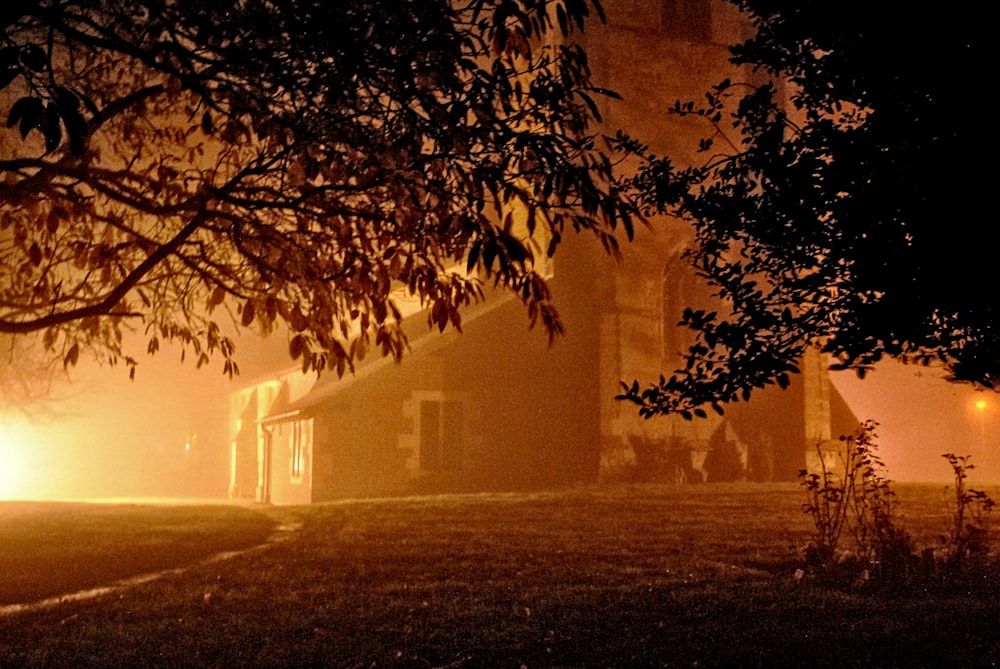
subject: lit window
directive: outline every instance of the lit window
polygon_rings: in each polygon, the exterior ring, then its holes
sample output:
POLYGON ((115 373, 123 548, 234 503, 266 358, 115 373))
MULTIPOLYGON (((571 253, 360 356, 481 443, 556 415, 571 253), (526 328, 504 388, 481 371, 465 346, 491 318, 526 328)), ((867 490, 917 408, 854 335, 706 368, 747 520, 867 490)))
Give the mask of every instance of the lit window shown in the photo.
POLYGON ((291 423, 291 432, 289 440, 290 450, 290 475, 292 482, 301 483, 306 469, 306 460, 308 453, 311 434, 311 419, 309 420, 297 420, 291 423))

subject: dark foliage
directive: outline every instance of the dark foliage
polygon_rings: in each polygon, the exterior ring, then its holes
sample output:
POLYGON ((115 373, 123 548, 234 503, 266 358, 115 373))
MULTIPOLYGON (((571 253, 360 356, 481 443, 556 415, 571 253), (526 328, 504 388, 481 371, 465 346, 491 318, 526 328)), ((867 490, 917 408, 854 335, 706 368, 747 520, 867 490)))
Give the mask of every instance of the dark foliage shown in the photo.
POLYGON ((945 366, 954 380, 1000 388, 1000 355, 993 250, 983 218, 991 208, 989 157, 995 141, 983 120, 981 100, 989 75, 991 45, 981 24, 964 12, 921 8, 896 2, 874 8, 870 4, 734 0, 754 23, 756 36, 732 49, 734 62, 746 67, 748 84, 723 81, 700 103, 679 103, 672 113, 702 117, 707 130, 701 145, 705 161, 689 169, 652 155, 632 184, 650 212, 676 215, 693 223, 697 238, 689 259, 725 300, 732 313, 687 312, 683 323, 699 333, 684 368, 646 389, 626 384, 623 397, 638 404, 646 417, 670 411, 691 415, 699 407, 748 398, 753 389, 786 382, 806 346, 818 346, 834 358, 836 367, 864 373, 883 357, 945 366))
POLYGON ((144 329, 151 353, 166 339, 180 343, 203 363, 214 353, 223 356, 227 373, 236 372, 231 343, 220 326, 219 313, 239 326, 267 331, 283 321, 290 331, 289 352, 308 369, 333 368, 342 373, 370 349, 399 357, 405 348, 400 301, 419 300, 434 328, 461 327, 460 308, 481 297, 485 280, 515 293, 552 335, 561 329, 540 267, 554 254, 565 232, 588 231, 614 253, 616 229, 630 234, 629 205, 612 184, 610 160, 596 148, 590 125, 598 116, 585 55, 571 36, 602 10, 597 2, 575 0, 468 0, 464 2, 275 0, 229 3, 168 0, 41 0, 6 4, 0 12, 0 87, 9 129, 0 142, 0 333, 42 331, 49 351, 70 366, 86 351, 135 364, 122 345, 123 328, 144 329))

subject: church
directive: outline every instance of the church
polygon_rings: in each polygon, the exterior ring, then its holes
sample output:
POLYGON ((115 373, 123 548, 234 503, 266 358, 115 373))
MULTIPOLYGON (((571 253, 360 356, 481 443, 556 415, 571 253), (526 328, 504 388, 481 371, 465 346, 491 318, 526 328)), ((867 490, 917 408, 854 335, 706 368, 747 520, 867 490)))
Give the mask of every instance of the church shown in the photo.
MULTIPOLYGON (((794 481, 819 445, 855 430, 858 420, 831 384, 820 354, 807 354, 789 388, 758 391, 749 402, 728 406, 724 415, 691 420, 673 416, 642 419, 634 405, 615 400, 621 381, 648 383, 675 368, 690 334, 676 326, 685 307, 707 306, 713 298, 681 257, 691 240, 690 230, 680 221, 654 220, 630 242, 622 241, 620 262, 606 255, 598 241, 582 237, 567 238, 548 269, 553 298, 566 332, 550 344, 545 332, 529 329, 525 310, 513 296, 497 293, 463 313, 463 332, 431 330, 416 304, 406 319, 411 349, 400 363, 373 355, 359 362, 354 373, 307 376, 289 359, 256 378, 243 379, 230 398, 229 497, 269 503, 310 503, 348 497, 539 489, 611 481, 703 482, 720 481, 794 481)), ((677 100, 697 99, 716 82, 739 75, 728 62, 727 46, 743 39, 745 26, 732 5, 710 0, 606 0, 607 25, 592 22, 583 37, 595 83, 622 96, 600 103, 606 131, 621 128, 652 146, 655 153, 697 159, 695 148, 703 130, 694 119, 673 118, 667 111, 677 100)))

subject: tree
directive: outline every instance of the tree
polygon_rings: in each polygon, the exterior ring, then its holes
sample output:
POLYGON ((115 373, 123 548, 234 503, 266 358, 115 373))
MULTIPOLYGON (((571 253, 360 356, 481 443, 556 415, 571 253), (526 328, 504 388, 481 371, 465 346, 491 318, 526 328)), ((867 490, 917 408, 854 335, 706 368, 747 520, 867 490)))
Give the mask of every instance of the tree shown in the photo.
POLYGON ((69 383, 68 375, 59 362, 46 354, 39 337, 28 335, 0 335, 0 418, 5 418, 9 412, 24 417, 39 417, 47 419, 59 414, 60 402, 68 398, 67 390, 69 383))
POLYGON ((691 222, 696 236, 689 260, 714 288, 724 307, 715 312, 687 309, 682 323, 698 334, 682 368, 646 388, 625 384, 621 397, 639 405, 643 416, 676 411, 688 417, 742 398, 771 383, 786 385, 805 347, 816 346, 833 357, 835 369, 855 369, 861 376, 883 357, 944 366, 954 380, 1000 389, 1000 339, 993 249, 985 237, 983 213, 991 210, 990 173, 981 161, 994 144, 978 93, 990 78, 991 50, 984 30, 959 11, 926 12, 898 2, 876 9, 858 2, 734 0, 755 26, 755 36, 732 48, 733 62, 755 72, 756 83, 721 82, 701 103, 679 102, 672 113, 702 118, 707 130, 700 144, 704 162, 690 167, 672 163, 669 156, 649 156, 632 182, 647 212, 672 214, 691 222))
POLYGON ((134 367, 137 358, 123 347, 123 330, 139 329, 154 353, 165 339, 178 343, 202 364, 219 354, 229 374, 238 371, 224 323, 268 332, 280 322, 288 324, 290 353, 307 369, 345 371, 370 348, 399 357, 406 347, 395 298, 402 290, 419 297, 433 326, 461 328, 460 307, 481 298, 487 282, 514 292, 526 305, 530 320, 558 334, 560 322, 536 262, 552 255, 567 231, 589 231, 614 253, 616 231, 631 233, 630 205, 613 183, 609 156, 596 148, 591 126, 598 112, 584 52, 570 40, 601 7, 596 0, 516 0, 398 1, 250 0, 228 3, 169 0, 37 0, 0 9, 0 73, 9 130, 0 142, 0 333, 42 332, 46 349, 70 366, 85 352, 134 367))

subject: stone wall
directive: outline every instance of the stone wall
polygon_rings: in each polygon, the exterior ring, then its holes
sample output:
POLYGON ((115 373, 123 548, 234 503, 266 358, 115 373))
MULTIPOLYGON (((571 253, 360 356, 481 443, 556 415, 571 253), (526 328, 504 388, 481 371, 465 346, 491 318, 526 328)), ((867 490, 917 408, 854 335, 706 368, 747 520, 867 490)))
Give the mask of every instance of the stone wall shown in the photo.
MULTIPOLYGON (((606 267, 607 299, 601 317, 602 459, 602 479, 690 481, 749 478, 759 480, 784 479, 799 468, 809 443, 830 438, 829 381, 821 360, 809 358, 803 381, 783 396, 765 398, 759 411, 784 413, 786 420, 755 420, 753 407, 737 406, 738 417, 712 415, 690 421, 677 417, 639 418, 635 406, 614 400, 621 381, 649 383, 676 368, 691 336, 675 328, 684 307, 710 307, 713 299, 681 257, 693 234, 684 222, 660 218, 652 221, 649 229, 640 229, 632 243, 623 245, 623 263, 606 267)), ((651 147, 655 155, 669 154, 678 164, 705 160, 697 151, 698 140, 710 130, 703 119, 678 117, 668 112, 676 101, 702 100, 706 91, 723 79, 750 80, 753 74, 731 66, 727 47, 747 36, 747 26, 731 4, 710 0, 612 0, 604 4, 609 24, 590 31, 585 43, 596 82, 622 95, 622 100, 606 102, 602 111, 610 133, 621 127, 651 147)))

